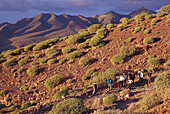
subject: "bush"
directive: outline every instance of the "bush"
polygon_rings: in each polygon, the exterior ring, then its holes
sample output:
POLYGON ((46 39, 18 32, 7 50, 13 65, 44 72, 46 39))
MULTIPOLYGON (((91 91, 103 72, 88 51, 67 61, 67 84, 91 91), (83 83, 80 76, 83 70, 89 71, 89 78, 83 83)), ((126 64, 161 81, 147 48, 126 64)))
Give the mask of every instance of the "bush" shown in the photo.
POLYGON ((58 91, 54 96, 55 101, 56 100, 61 99, 64 95, 64 97, 68 95, 69 95, 68 91, 58 91))
POLYGON ((169 14, 165 17, 168 19, 170 19, 170 14, 169 14))
POLYGON ((95 35, 94 38, 93 36, 89 42, 90 47, 91 46, 95 46, 99 44, 101 42, 101 38, 99 36, 95 35))
POLYGON ((157 91, 162 91, 163 92, 168 88, 170 87, 170 70, 166 71, 160 74, 155 78, 154 83, 155 87, 157 91))
POLYGON ((29 45, 28 45, 24 47, 23 48, 25 52, 28 52, 30 50, 31 51, 32 50, 35 45, 36 47, 36 44, 34 43, 29 45))
POLYGON ((116 96, 112 94, 106 97, 105 98, 103 101, 105 104, 112 104, 116 101, 117 97, 118 96, 116 96))
POLYGON ((48 65, 51 65, 57 62, 56 61, 55 59, 49 59, 47 62, 48 65))
POLYGON ((81 29, 78 33, 80 36, 85 37, 83 36, 88 36, 89 34, 89 33, 86 29, 81 29))
POLYGON ((67 58, 70 59, 74 59, 83 55, 83 53, 79 51, 73 51, 75 52, 70 52, 72 53, 67 54, 67 58))
POLYGON ((15 58, 11 58, 13 59, 8 59, 7 61, 3 63, 3 67, 6 68, 11 67, 9 66, 14 66, 17 62, 15 58))
POLYGON ((161 63, 161 59, 156 57, 149 59, 148 62, 149 64, 154 65, 160 65, 161 63))
POLYGON ((138 15, 136 16, 135 16, 134 20, 135 18, 135 21, 139 22, 144 20, 144 15, 138 15))
POLYGON ((18 64, 21 66, 28 63, 28 60, 26 59, 20 59, 22 60, 18 61, 18 64))
POLYGON ((79 42, 82 37, 79 35, 77 34, 73 36, 68 36, 70 37, 66 40, 68 44, 74 44, 79 43, 79 42))
POLYGON ((59 62, 60 65, 64 63, 66 60, 67 59, 60 59, 59 62))
POLYGON ((114 26, 113 24, 112 24, 108 24, 106 28, 109 30, 115 27, 114 26))
POLYGON ((45 51, 45 54, 51 57, 53 57, 57 55, 58 53, 59 55, 59 50, 55 49, 50 49, 52 48, 48 49, 45 51))
POLYGON ((110 61, 111 61, 112 64, 119 64, 124 62, 125 56, 121 54, 117 55, 116 55, 112 57, 110 61))
POLYGON ((11 105, 13 106, 9 107, 9 110, 12 110, 17 109, 21 107, 21 105, 15 104, 16 105, 11 105))
POLYGON ((148 34, 152 31, 148 29, 147 29, 143 32, 146 34, 148 34))
POLYGON ((135 47, 131 46, 126 46, 124 47, 123 47, 120 49, 120 53, 125 56, 130 56, 134 55, 136 51, 135 47))
POLYGON ((170 88, 168 88, 165 93, 165 98, 169 98, 170 96, 170 88))
POLYGON ((71 52, 71 49, 68 47, 66 47, 62 49, 62 53, 65 54, 71 52))
POLYGON ((166 19, 166 23, 170 23, 170 19, 166 19))
POLYGON ((29 76, 33 76, 38 74, 39 72, 39 68, 36 66, 35 65, 31 66, 27 71, 27 73, 29 76))
POLYGON ((37 55, 36 53, 34 57, 36 58, 43 57, 45 55, 42 53, 38 53, 37 55))
POLYGON ((144 44, 148 44, 156 42, 158 38, 152 37, 148 37, 144 38, 143 42, 144 44))
POLYGON ((157 23, 158 21, 158 19, 152 19, 152 23, 157 23))
POLYGON ((135 39, 132 37, 127 38, 125 41, 127 42, 131 42, 135 39))
POLYGON ((99 24, 95 24, 91 25, 88 29, 88 32, 93 33, 95 33, 97 30, 101 28, 101 25, 99 24))
POLYGON ((25 103, 21 105, 21 109, 27 108, 31 106, 31 103, 29 102, 25 102, 25 103))
POLYGON ((108 35, 108 30, 105 28, 101 28, 96 31, 96 32, 99 37, 104 38, 107 33, 108 35))
POLYGON ((90 64, 91 61, 90 60, 88 57, 82 57, 79 61, 79 63, 78 64, 82 66, 86 66, 86 65, 90 64))
POLYGON ((148 95, 142 98, 141 104, 141 108, 145 111, 153 107, 154 106, 159 105, 157 104, 161 103, 161 98, 155 95, 151 94, 152 95, 148 95))
POLYGON ((3 51, 1 54, 5 57, 9 57, 14 55, 13 51, 11 50, 7 50, 9 51, 3 51))
POLYGON ((80 43, 78 46, 78 49, 84 49, 88 47, 88 45, 85 41, 84 43, 80 43))
POLYGON ((170 60, 165 63, 164 62, 164 66, 170 66, 170 60))
POLYGON ((170 42, 167 42, 167 45, 170 46, 170 42))
POLYGON ((148 57, 149 59, 157 57, 154 55, 148 55, 148 57))
POLYGON ((145 17, 145 20, 153 18, 152 17, 152 15, 148 14, 150 15, 145 15, 144 19, 145 17))
POLYGON ((38 61, 41 63, 46 63, 48 59, 47 58, 43 58, 38 61))
POLYGON ((56 105, 54 105, 52 109, 49 113, 52 114, 82 114, 86 112, 86 108, 84 107, 83 100, 76 98, 71 98, 60 102, 56 105))
POLYGON ((89 69, 89 71, 88 69, 86 73, 83 77, 82 75, 82 80, 85 80, 90 79, 91 75, 94 73, 95 69, 89 69))
POLYGON ((129 19, 126 17, 124 17, 120 19, 120 22, 124 23, 122 24, 128 23, 129 19))
POLYGON ((56 86, 60 83, 61 83, 62 79, 62 76, 58 74, 57 74, 53 76, 52 76, 45 81, 44 85, 48 88, 50 89, 55 87, 56 86))
POLYGON ((25 69, 21 68, 17 70, 18 73, 22 73, 24 70, 25 69))
POLYGON ((5 90, 1 90, 0 93, 0 97, 4 97, 7 93, 7 91, 5 90))
MULTIPOLYGON (((0 102, 0 109, 5 108, 5 104, 1 104, 0 102)), ((1 110, 0 112, 1 114, 1 110)))
POLYGON ((159 18, 165 16, 165 13, 158 13, 157 16, 159 18))
POLYGON ((34 100, 32 101, 31 102, 31 106, 35 105, 40 101, 34 100))
POLYGON ((22 48, 18 48, 14 50, 13 49, 13 53, 16 55, 21 54, 22 51, 23 53, 24 49, 22 48))
POLYGON ((160 8, 162 9, 158 10, 162 12, 160 13, 164 13, 169 14, 170 12, 170 5, 167 5, 160 8))
POLYGON ((136 33, 140 31, 142 28, 140 27, 136 27, 134 32, 136 33))

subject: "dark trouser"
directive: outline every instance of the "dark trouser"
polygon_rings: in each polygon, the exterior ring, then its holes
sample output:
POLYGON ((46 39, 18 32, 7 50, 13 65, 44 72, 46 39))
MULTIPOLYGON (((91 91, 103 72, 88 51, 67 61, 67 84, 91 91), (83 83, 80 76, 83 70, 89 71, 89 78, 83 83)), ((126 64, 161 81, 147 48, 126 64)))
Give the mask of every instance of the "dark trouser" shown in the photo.
POLYGON ((108 84, 109 91, 110 90, 112 89, 112 84, 108 84))
POLYGON ((97 90, 93 88, 93 93, 91 94, 95 95, 97 91, 97 90))
POLYGON ((128 87, 131 91, 131 84, 129 84, 128 87))
POLYGON ((143 78, 140 78, 140 81, 143 82, 143 78))
POLYGON ((124 81, 120 81, 120 85, 122 88, 123 84, 124 81))
POLYGON ((134 79, 132 79, 132 83, 133 87, 135 84, 134 83, 134 79))

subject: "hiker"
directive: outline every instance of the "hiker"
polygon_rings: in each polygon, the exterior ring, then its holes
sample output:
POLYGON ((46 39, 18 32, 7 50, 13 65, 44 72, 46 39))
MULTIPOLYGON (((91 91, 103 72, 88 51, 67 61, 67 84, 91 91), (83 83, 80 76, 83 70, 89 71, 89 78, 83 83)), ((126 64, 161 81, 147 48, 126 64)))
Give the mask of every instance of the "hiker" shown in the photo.
POLYGON ((132 86, 133 81, 129 76, 128 84, 129 82, 128 86, 129 90, 131 90, 131 86, 132 86))
POLYGON ((131 74, 132 85, 134 86, 135 75, 133 71, 131 74))
POLYGON ((141 69, 139 69, 138 72, 138 80, 140 80, 141 69))
POLYGON ((124 84, 125 79, 123 75, 120 76, 119 88, 122 87, 123 87, 123 82, 124 84))
POLYGON ((126 74, 124 73, 123 72, 124 82, 123 82, 125 86, 127 83, 127 79, 128 81, 127 77, 128 78, 126 74))
POLYGON ((148 70, 148 74, 146 78, 147 78, 148 84, 147 85, 149 86, 151 82, 152 70, 148 70))
POLYGON ((111 78, 109 78, 108 83, 108 87, 110 91, 112 88, 112 84, 113 82, 111 78))
POLYGON ((93 93, 92 93, 94 96, 97 92, 97 84, 95 82, 93 85, 93 93))
POLYGON ((139 77, 141 82, 143 82, 143 80, 144 74, 142 70, 140 73, 140 76, 139 77))
POLYGON ((117 83, 116 85, 117 79, 115 75, 113 78, 113 87, 116 87, 117 85, 117 83))

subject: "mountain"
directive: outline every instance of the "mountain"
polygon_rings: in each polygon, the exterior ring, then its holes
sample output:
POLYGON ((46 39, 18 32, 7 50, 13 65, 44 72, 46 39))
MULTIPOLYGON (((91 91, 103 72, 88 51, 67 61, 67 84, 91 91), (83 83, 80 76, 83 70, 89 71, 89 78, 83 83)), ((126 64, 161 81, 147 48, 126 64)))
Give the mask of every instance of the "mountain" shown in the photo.
POLYGON ((105 13, 101 15, 96 15, 92 17, 86 17, 79 15, 77 15, 73 16, 64 14, 58 15, 52 14, 54 13, 41 14, 31 18, 25 18, 20 20, 13 24, 9 23, 4 23, 0 24, 0 41, 1 39, 0 46, 0 53, 4 50, 18 48, 33 43, 37 43, 39 42, 50 38, 67 36, 76 34, 80 29, 88 28, 90 25, 95 24, 99 24, 106 25, 112 23, 119 23, 119 21, 122 17, 126 17, 130 18, 135 16, 136 15, 146 12, 151 13, 156 13, 148 9, 142 8, 137 11, 132 12, 128 15, 122 15, 112 11, 105 13))

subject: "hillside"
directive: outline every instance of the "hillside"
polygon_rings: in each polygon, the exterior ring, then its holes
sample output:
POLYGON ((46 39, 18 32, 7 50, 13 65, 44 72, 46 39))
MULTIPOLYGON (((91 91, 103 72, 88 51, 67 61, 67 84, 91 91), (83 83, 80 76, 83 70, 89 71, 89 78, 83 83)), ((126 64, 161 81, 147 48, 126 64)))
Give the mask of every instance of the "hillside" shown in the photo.
MULTIPOLYGON (((120 24, 114 25, 110 24, 105 28, 98 24, 91 25, 87 30, 82 30, 76 35, 67 37, 51 39, 35 44, 19 48, 13 51, 9 50, 1 54, 0 75, 0 102, 2 106, 1 112, 6 113, 16 112, 27 113, 47 113, 59 102, 65 99, 74 98, 79 98, 83 99, 83 102, 87 109, 87 113, 95 113, 95 111, 115 111, 115 113, 126 111, 134 111, 141 112, 135 108, 140 106, 139 104, 142 98, 151 93, 157 94, 155 85, 153 83, 154 79, 163 72, 170 70, 169 63, 170 59, 169 44, 170 25, 168 21, 170 15, 160 14, 151 15, 147 14, 142 15, 138 18, 125 20, 120 24), (124 72, 130 71, 135 71, 140 68, 145 70, 145 75, 147 75, 147 71, 152 70, 154 71, 151 79, 152 83, 148 88, 146 78, 144 76, 144 83, 141 83, 135 78, 135 85, 132 89, 128 98, 121 98, 121 92, 125 90, 126 86, 122 88, 117 87, 112 90, 107 92, 107 87, 105 87, 106 80, 110 77, 116 76, 118 79, 117 83, 119 83, 119 77, 124 72), (102 99, 111 94, 115 94, 117 97, 116 103, 108 105, 102 102, 102 99), (99 89, 96 95, 92 97, 92 86, 95 81, 98 85, 99 89), (134 106, 131 105, 133 102, 134 106), (100 104, 95 104, 96 102, 100 104)), ((168 108, 160 108, 163 107, 169 107, 162 99, 160 104, 156 107, 147 110, 151 113, 159 113, 162 111, 168 113, 168 108)), ((158 97, 164 98, 164 93, 158 97)), ((37 17, 38 21, 41 18, 37 17)), ((169 79, 169 74, 166 75, 169 79)), ((30 30, 26 32, 32 32, 30 30)))
POLYGON ((141 9, 140 9, 134 13, 127 15, 122 15, 111 11, 101 15, 97 16, 90 17, 86 17, 79 15, 77 15, 73 16, 64 14, 60 15, 56 15, 52 13, 42 14, 36 16, 31 18, 25 18, 20 20, 13 24, 8 23, 4 23, 0 24, 0 40, 2 41, 0 44, 0 53, 4 50, 13 49, 21 47, 28 45, 32 43, 37 43, 51 38, 62 37, 76 34, 79 30, 87 28, 91 25, 94 24, 99 24, 106 25, 112 23, 119 23, 119 20, 123 17, 127 17, 131 18, 139 14, 146 12, 151 13, 155 13, 143 8, 141 9))

